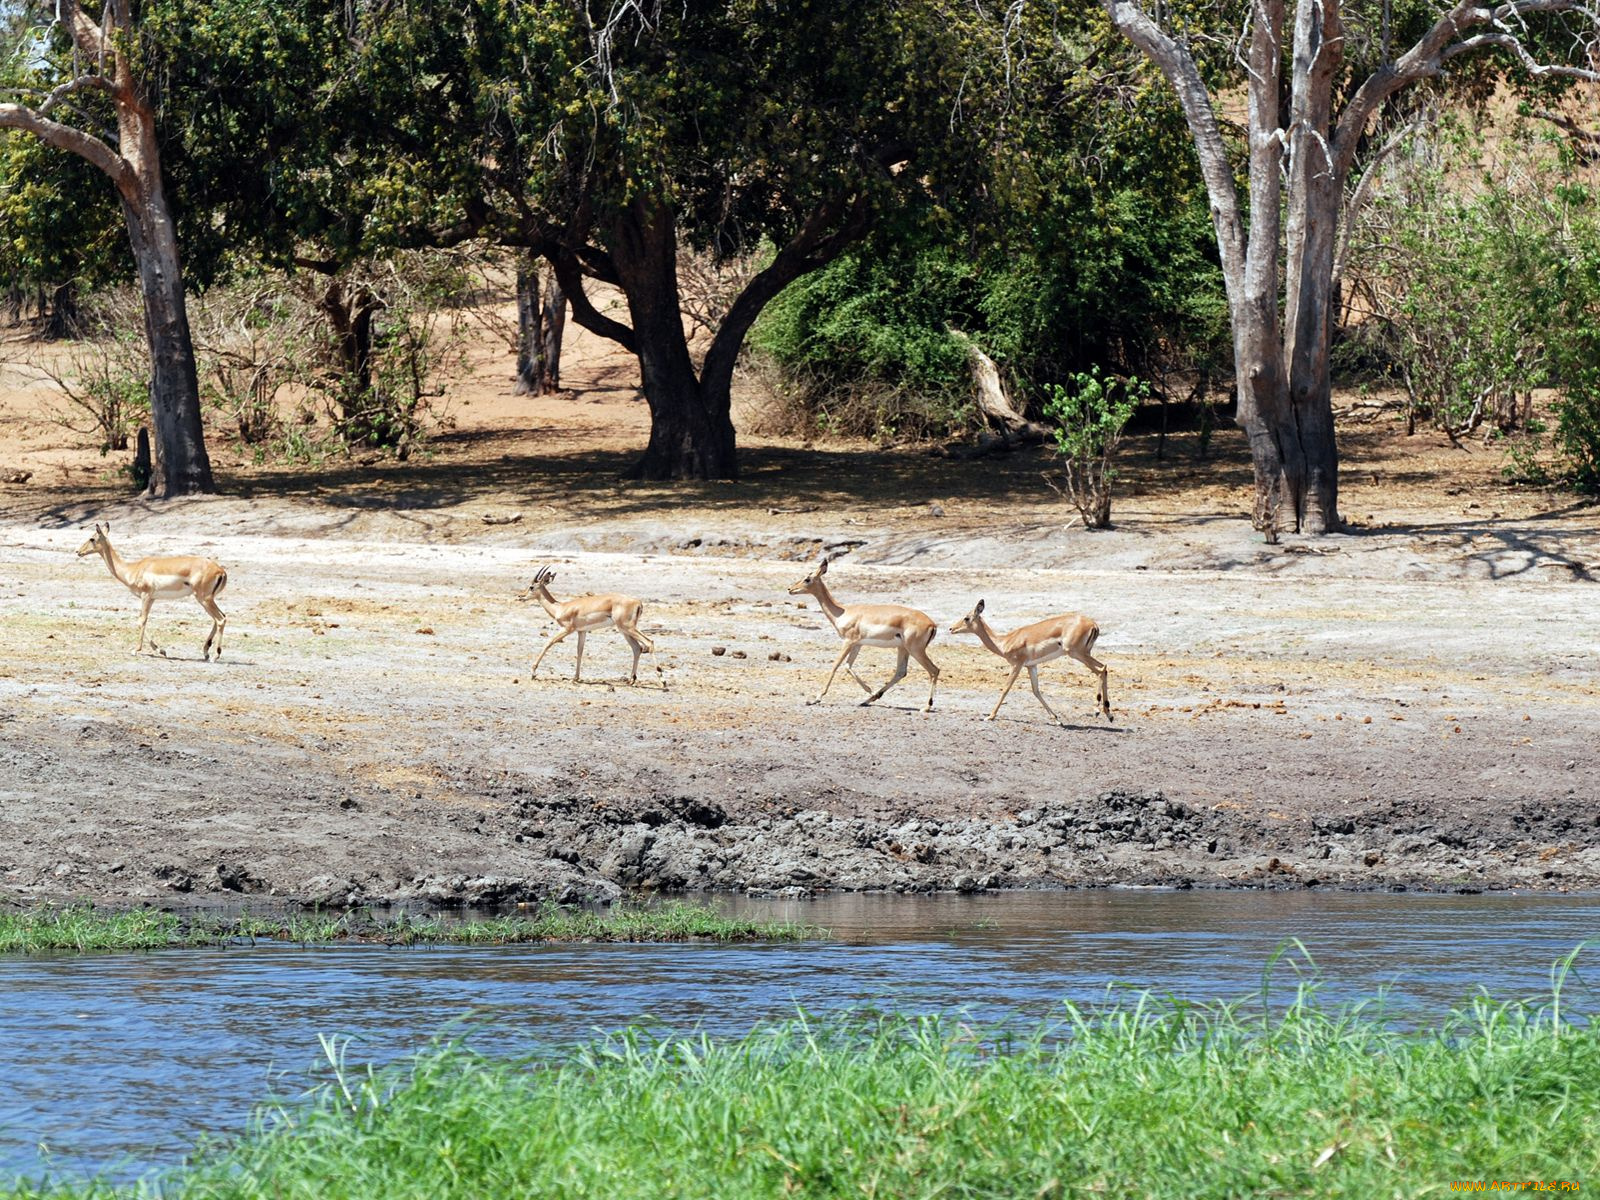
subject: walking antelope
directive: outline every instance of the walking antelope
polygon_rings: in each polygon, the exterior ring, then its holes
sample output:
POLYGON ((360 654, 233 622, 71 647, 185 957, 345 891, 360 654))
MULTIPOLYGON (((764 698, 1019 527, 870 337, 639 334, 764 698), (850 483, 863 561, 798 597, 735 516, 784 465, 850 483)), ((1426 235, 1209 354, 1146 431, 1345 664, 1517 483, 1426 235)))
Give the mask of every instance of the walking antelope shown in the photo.
MULTIPOLYGON (((159 597, 192 595, 213 620, 212 628, 204 644, 202 657, 208 660, 214 641, 218 660, 222 652, 222 635, 227 618, 215 601, 227 582, 227 573, 216 561, 196 556, 146 557, 129 564, 113 547, 109 538, 109 523, 103 526, 97 523, 93 535, 76 551, 79 558, 94 553, 100 554, 113 576, 142 600, 139 640, 134 653, 143 652, 146 626, 153 602, 159 597)), ((152 640, 152 649, 159 649, 152 640)))
POLYGON ((937 626, 926 614, 908 607, 890 604, 863 604, 839 605, 823 580, 829 562, 824 557, 813 572, 787 589, 789 595, 810 594, 816 598, 826 616, 845 643, 821 691, 809 704, 818 704, 827 693, 840 666, 844 665, 855 680, 869 694, 862 706, 869 705, 880 698, 907 674, 908 659, 914 657, 930 676, 930 689, 925 711, 931 711, 940 670, 927 655, 927 649, 937 631, 937 626), (855 673, 854 663, 860 649, 866 646, 896 648, 898 655, 896 671, 891 679, 875 691, 855 673))
POLYGON ((950 627, 950 633, 974 633, 987 649, 1000 656, 1012 667, 1012 673, 987 720, 993 720, 1024 667, 1028 670, 1033 693, 1057 724, 1064 724, 1042 695, 1039 687, 1037 667, 1062 656, 1072 657, 1097 675, 1097 702, 1108 722, 1112 720, 1108 691, 1108 669, 1090 654, 1099 634, 1097 623, 1077 613, 1050 617, 1002 636, 997 635, 983 618, 985 603, 981 598, 971 613, 950 627))
MULTIPOLYGON (((632 649, 633 659, 629 683, 636 683, 641 652, 648 651, 654 656, 653 641, 640 632, 636 625, 643 612, 643 603, 637 598, 620 594, 586 595, 566 601, 557 601, 548 590, 555 577, 553 570, 546 565, 537 572, 526 593, 534 597, 560 628, 543 648, 533 664, 530 674, 530 681, 549 649, 575 632, 578 638, 574 681, 581 681, 581 667, 586 633, 616 627, 632 649)), ((661 670, 658 662, 656 668, 659 676, 661 670)))

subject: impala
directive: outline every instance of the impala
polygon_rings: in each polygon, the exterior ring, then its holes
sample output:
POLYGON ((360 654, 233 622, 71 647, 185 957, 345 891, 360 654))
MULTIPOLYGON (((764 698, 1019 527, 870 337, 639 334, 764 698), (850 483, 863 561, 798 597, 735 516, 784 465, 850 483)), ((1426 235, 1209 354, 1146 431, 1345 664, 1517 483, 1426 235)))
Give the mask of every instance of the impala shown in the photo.
MULTIPOLYGON (((614 627, 621 633, 634 653, 629 683, 636 683, 641 652, 648 651, 654 656, 654 642, 639 631, 636 625, 643 612, 643 603, 637 598, 620 594, 585 595, 563 602, 555 599, 547 586, 556 578, 553 570, 547 566, 539 570, 527 590, 561 628, 542 649, 530 672, 530 681, 549 649, 572 634, 577 633, 577 658, 573 680, 581 682, 581 667, 586 633, 614 627)), ((659 676, 661 670, 658 662, 656 668, 659 676)))
MULTIPOLYGON (((109 523, 103 526, 97 523, 93 534, 76 552, 80 558, 96 552, 101 555, 113 576, 142 600, 142 609, 139 627, 139 641, 134 653, 143 652, 146 626, 153 602, 159 597, 192 595, 213 620, 212 629, 204 644, 202 658, 208 660, 214 641, 218 660, 222 652, 222 635, 227 619, 215 600, 227 582, 227 573, 216 561, 197 556, 146 557, 129 564, 113 547, 109 538, 109 523)), ((152 640, 152 649, 159 649, 152 640)))
POLYGON ((927 655, 927 648, 937 631, 937 626, 926 614, 908 607, 890 604, 839 605, 823 580, 829 561, 823 558, 813 572, 787 589, 789 595, 810 594, 816 598, 824 613, 845 643, 822 690, 809 704, 818 704, 827 693, 840 666, 844 665, 855 680, 869 695, 862 706, 871 705, 907 674, 908 659, 914 657, 930 676, 930 691, 924 711, 931 711, 940 670, 927 655), (855 672, 854 663, 859 651, 866 646, 895 648, 898 652, 897 668, 892 678, 874 692, 855 672))
POLYGON ((950 627, 950 633, 974 633, 986 648, 1006 660, 1012 667, 1012 673, 987 719, 993 721, 1022 670, 1028 670, 1034 695, 1057 724, 1065 724, 1041 694, 1038 679, 1038 666, 1063 656, 1070 657, 1083 664, 1097 675, 1097 701, 1108 722, 1112 720, 1108 691, 1108 669, 1090 654, 1099 634, 1099 628, 1093 620, 1078 614, 1066 614, 1050 617, 1002 636, 997 635, 983 618, 985 603, 981 598, 971 613, 950 627))

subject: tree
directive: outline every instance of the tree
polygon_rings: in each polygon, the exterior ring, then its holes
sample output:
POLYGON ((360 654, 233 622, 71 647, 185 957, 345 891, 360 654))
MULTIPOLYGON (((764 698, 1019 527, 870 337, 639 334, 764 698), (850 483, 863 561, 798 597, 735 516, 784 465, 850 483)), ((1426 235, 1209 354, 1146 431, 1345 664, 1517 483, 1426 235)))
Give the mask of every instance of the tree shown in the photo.
POLYGON ((493 149, 479 157, 485 172, 478 230, 500 244, 526 246, 550 260, 575 322, 637 354, 652 419, 650 442, 631 474, 638 479, 733 478, 737 472, 730 383, 744 338, 764 306, 790 282, 834 259, 868 230, 875 216, 902 195, 935 186, 944 166, 981 157, 951 103, 963 90, 975 112, 984 71, 967 6, 826 0, 803 5, 741 0, 685 5, 616 0, 603 10, 577 0, 518 7, 472 22, 481 57, 497 47, 508 67, 475 68, 491 81, 493 149), (731 304, 697 363, 685 330, 677 269, 684 243, 727 256, 763 251, 766 261, 731 304), (627 301, 626 321, 601 313, 585 288, 595 280, 618 287, 627 301))
POLYGON ((90 163, 110 180, 117 194, 139 276, 151 363, 150 402, 157 450, 149 485, 150 494, 166 497, 215 490, 204 441, 197 374, 189 327, 176 228, 163 181, 154 96, 139 71, 140 38, 130 0, 104 0, 98 22, 75 0, 59 0, 59 21, 40 33, 39 65, 20 91, 35 98, 34 104, 0 103, 0 129, 20 130, 90 163), (96 132, 107 119, 115 125, 115 135, 96 132))
POLYGON ((1596 18, 1583 0, 1512 0, 1454 3, 1443 9, 1425 0, 1248 0, 1227 16, 1243 16, 1247 129, 1248 220, 1240 201, 1215 96, 1226 84, 1222 72, 1198 61, 1184 4, 1163 5, 1153 16, 1139 0, 1100 0, 1112 24, 1162 71, 1183 107, 1209 195, 1232 321, 1239 422, 1249 438, 1255 475, 1254 523, 1271 537, 1284 528, 1317 535, 1339 529, 1337 460, 1328 355, 1333 312, 1335 246, 1347 180, 1375 122, 1398 95, 1438 76, 1461 56, 1500 50, 1505 68, 1516 80, 1600 79, 1584 62, 1593 50, 1596 18))

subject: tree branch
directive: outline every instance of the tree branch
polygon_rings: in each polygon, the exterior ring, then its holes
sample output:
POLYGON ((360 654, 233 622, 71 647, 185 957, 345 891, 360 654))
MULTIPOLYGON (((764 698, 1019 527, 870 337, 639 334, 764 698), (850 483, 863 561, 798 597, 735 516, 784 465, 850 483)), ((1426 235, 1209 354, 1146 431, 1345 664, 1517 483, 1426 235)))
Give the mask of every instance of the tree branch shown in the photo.
POLYGON ((1333 138, 1335 165, 1341 179, 1348 172, 1361 136, 1373 116, 1392 94, 1415 82, 1438 74, 1447 59, 1474 49, 1492 47, 1510 50, 1530 73, 1558 75, 1590 80, 1600 79, 1600 73, 1579 68, 1537 63, 1509 24, 1514 20, 1520 26, 1527 15, 1581 12, 1600 25, 1600 18, 1583 0, 1511 0, 1494 7, 1468 1, 1457 4, 1393 64, 1380 68, 1360 86, 1339 120, 1333 138), (1494 32, 1462 36, 1484 26, 1493 26, 1494 32))
POLYGON ((707 352, 702 369, 702 381, 730 376, 747 332, 766 305, 793 280, 832 261, 851 243, 864 235, 870 224, 871 204, 866 190, 850 195, 838 194, 816 207, 801 228, 769 265, 753 277, 730 307, 707 352))
POLYGON ((123 194, 131 194, 136 184, 132 168, 123 158, 102 141, 73 127, 53 120, 32 109, 16 104, 0 104, 0 128, 9 128, 31 133, 53 147, 78 155, 104 172, 123 194))
POLYGON ((573 319, 585 329, 616 342, 631 353, 637 353, 637 341, 633 330, 626 325, 602 314, 594 307, 583 287, 584 274, 575 253, 567 249, 547 245, 540 250, 551 263, 559 283, 569 303, 573 319))

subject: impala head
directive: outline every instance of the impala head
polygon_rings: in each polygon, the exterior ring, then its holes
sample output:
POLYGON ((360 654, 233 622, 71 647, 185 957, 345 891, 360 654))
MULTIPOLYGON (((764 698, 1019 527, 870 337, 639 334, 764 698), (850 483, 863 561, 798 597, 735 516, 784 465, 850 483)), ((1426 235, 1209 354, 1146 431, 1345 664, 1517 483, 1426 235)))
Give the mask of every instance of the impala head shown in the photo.
POLYGON ((788 588, 787 593, 791 595, 798 595, 812 592, 820 582, 827 569, 828 559, 822 558, 816 568, 804 578, 788 588))
POLYGON ((96 522, 93 535, 77 550, 77 556, 82 557, 94 553, 103 553, 103 548, 109 547, 109 522, 102 526, 96 522))
POLYGON ((985 606, 985 601, 981 598, 970 613, 952 625, 948 631, 953 634, 964 633, 975 633, 981 621, 981 617, 985 606))
POLYGON ((543 566, 536 573, 525 593, 535 595, 546 588, 556 577, 553 569, 548 566, 543 566))

